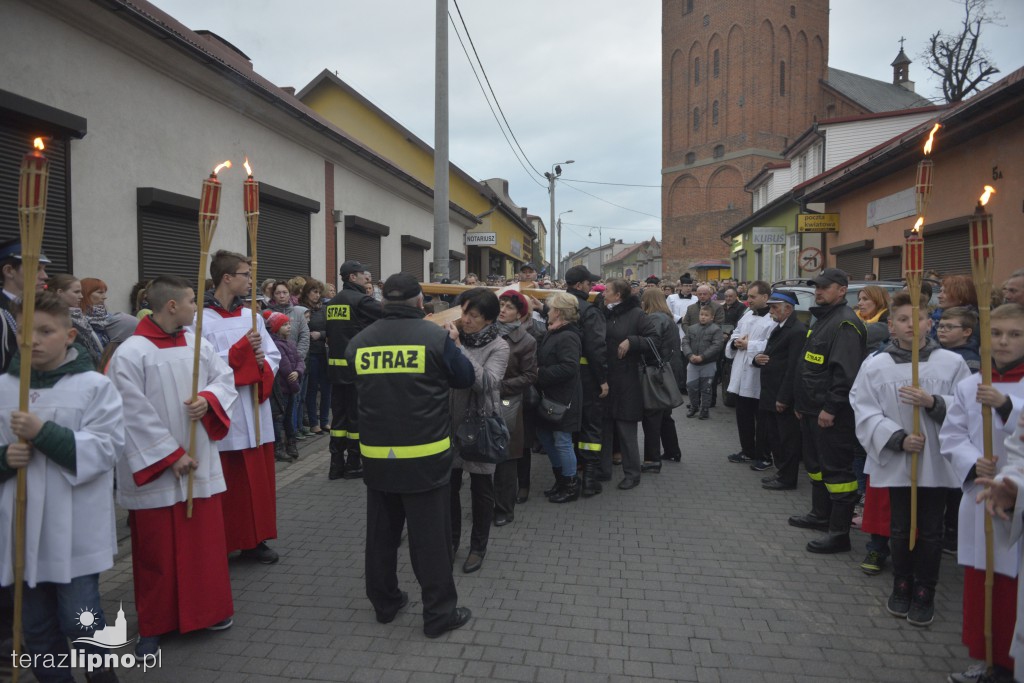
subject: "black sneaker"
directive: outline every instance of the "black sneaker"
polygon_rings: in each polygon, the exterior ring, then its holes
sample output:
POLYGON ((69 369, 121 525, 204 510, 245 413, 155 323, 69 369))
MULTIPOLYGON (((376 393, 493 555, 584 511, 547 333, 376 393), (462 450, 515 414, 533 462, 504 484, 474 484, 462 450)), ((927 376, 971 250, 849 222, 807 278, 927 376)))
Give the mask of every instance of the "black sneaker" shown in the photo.
POLYGON ((755 461, 750 465, 750 469, 754 471, 762 472, 774 467, 773 463, 768 460, 761 460, 759 461, 755 461))
POLYGON ((914 587, 912 598, 907 616, 907 621, 912 625, 922 627, 930 625, 934 619, 934 590, 923 586, 914 587))
POLYGON ((699 409, 694 407, 691 407, 688 411, 686 415, 687 418, 692 418, 698 415, 699 409))
POLYGON ((241 556, 248 559, 254 559, 263 564, 273 564, 278 562, 279 558, 279 554, 268 546, 265 542, 261 542, 255 547, 251 549, 246 549, 241 552, 241 556))
POLYGON ((892 592, 887 601, 886 606, 887 611, 894 616, 902 618, 907 617, 911 607, 911 585, 909 581, 905 579, 895 578, 892 592))
POLYGON ((753 458, 752 458, 741 451, 741 452, 736 453, 728 456, 727 460, 732 463, 748 463, 753 462, 753 458))
POLYGON ((882 570, 887 560, 887 556, 875 550, 870 550, 860 565, 860 567, 864 573, 870 576, 878 575, 882 570))
POLYGON ((956 556, 958 551, 958 543, 955 529, 951 535, 945 535, 942 542, 942 552, 951 555, 956 556))

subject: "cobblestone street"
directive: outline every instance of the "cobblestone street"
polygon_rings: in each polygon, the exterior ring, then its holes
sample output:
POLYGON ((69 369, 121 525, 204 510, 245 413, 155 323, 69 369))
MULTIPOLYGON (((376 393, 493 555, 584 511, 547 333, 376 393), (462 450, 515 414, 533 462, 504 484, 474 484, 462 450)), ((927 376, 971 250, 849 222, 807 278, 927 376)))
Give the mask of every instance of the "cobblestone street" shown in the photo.
MULTIPOLYGON (((891 571, 869 578, 859 568, 866 536, 856 531, 854 552, 826 557, 810 555, 803 548, 812 533, 787 526, 786 516, 806 510, 810 491, 804 478, 796 492, 762 491, 759 473, 724 460, 737 446, 732 410, 718 407, 709 421, 688 420, 676 411, 685 460, 664 465, 660 475, 645 475, 639 488, 623 492, 614 488, 620 474, 595 498, 557 507, 539 495, 551 477, 545 456, 534 455, 533 496, 517 509, 514 524, 493 530, 483 570, 469 576, 460 572, 467 541, 458 555, 455 573, 461 604, 474 610, 470 625, 433 641, 423 637, 419 592, 404 550, 400 556, 400 581, 412 601, 391 625, 377 624, 363 585, 364 487, 360 481, 327 481, 326 437, 306 441, 299 463, 278 466, 279 565, 267 566, 231 560, 236 626, 226 631, 164 638, 161 669, 120 675, 123 681, 211 682, 301 680, 364 681, 516 680, 541 682, 662 679, 680 681, 937 681, 969 664, 960 641, 962 572, 944 555, 935 624, 922 630, 890 616, 882 604, 891 586, 891 571)), ((129 550, 125 546, 115 570, 104 575, 103 590, 108 619, 123 600, 131 634, 136 633, 129 550)))

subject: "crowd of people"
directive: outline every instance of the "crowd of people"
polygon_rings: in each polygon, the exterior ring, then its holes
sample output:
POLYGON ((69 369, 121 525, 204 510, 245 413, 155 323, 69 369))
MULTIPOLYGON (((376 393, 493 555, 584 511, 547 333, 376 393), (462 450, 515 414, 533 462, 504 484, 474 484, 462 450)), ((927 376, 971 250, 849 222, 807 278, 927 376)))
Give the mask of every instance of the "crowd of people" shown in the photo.
MULTIPOLYGON (((875 576, 891 561, 894 581, 885 609, 919 627, 932 623, 942 551, 956 553, 965 573, 963 639, 974 659, 983 659, 984 505, 1014 523, 998 527, 994 672, 973 668, 949 676, 952 681, 1013 681, 1014 646, 1021 518, 1012 512, 1024 481, 1024 447, 1018 425, 1024 398, 1024 270, 1007 279, 991 312, 993 386, 981 386, 978 302, 970 277, 943 277, 933 311, 928 283, 920 302, 875 284, 862 287, 855 306, 847 305, 848 274, 830 267, 811 280, 816 304, 803 321, 795 291, 763 282, 607 279, 577 265, 547 284, 530 263, 511 281, 467 276, 460 294, 429 297, 414 277, 401 273, 379 281, 357 260, 340 265, 340 290, 308 276, 262 282, 256 302, 250 300, 252 267, 246 256, 222 250, 213 256, 205 301, 182 279, 166 275, 135 286, 130 314, 109 313, 102 280, 47 273, 45 256, 37 272, 30 410, 17 409, 19 301, 27 285, 16 240, 0 246, 3 389, 0 400, 0 522, 11 528, 14 476, 24 468, 40 496, 30 497, 24 632, 30 653, 62 654, 82 629, 74 614, 88 604, 104 628, 97 576, 113 565, 113 499, 129 511, 139 632, 138 656, 153 655, 164 633, 230 628, 233 614, 227 555, 236 551, 256 563, 277 563, 275 463, 298 459, 297 440, 328 434, 329 479, 363 480, 367 491, 366 592, 379 622, 388 624, 409 602, 397 579, 397 554, 403 528, 422 595, 425 636, 436 637, 470 622, 470 610, 459 606, 452 570, 463 541, 462 485, 469 478, 470 521, 463 573, 484 568, 492 528, 515 523, 516 508, 531 500, 533 453, 544 453, 552 469, 545 500, 566 505, 599 495, 621 466, 617 487, 626 492, 685 457, 671 406, 652 405, 644 378, 651 368, 664 368, 687 401, 685 419, 707 420, 719 402, 734 408, 739 450, 726 459, 765 474, 760 486, 771 491, 796 490, 801 462, 810 480, 810 510, 788 518, 791 526, 824 532, 806 544, 812 554, 849 552, 852 526, 870 534, 861 570, 875 576), (996 462, 983 458, 980 412, 992 409, 996 462), (920 310, 919 382, 912 383, 914 309, 920 310), (61 544, 68 531, 94 540, 88 544, 61 544), (916 477, 916 515, 911 514, 911 461, 916 477), (201 340, 195 337, 195 315, 204 308, 201 340), (192 363, 200 357, 195 395, 192 363), (138 426, 125 429, 128 408, 138 426)), ((13 582, 10 542, 0 553, 0 583, 13 582)), ((69 671, 34 666, 39 681, 71 680, 69 671)), ((90 673, 90 681, 117 680, 112 669, 90 673)))

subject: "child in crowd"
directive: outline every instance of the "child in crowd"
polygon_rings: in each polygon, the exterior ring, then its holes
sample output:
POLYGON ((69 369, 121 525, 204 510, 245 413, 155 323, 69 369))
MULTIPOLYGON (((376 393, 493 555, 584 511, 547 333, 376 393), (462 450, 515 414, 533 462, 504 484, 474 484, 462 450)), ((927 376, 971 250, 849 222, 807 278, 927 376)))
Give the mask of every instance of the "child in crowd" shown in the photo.
POLYGON ((892 338, 885 348, 865 360, 850 391, 850 402, 855 412, 857 436, 868 454, 865 470, 874 488, 889 488, 891 545, 895 584, 886 605, 888 611, 916 626, 928 626, 934 619, 934 601, 942 549, 943 514, 947 489, 958 485, 954 471, 939 453, 938 430, 943 421, 956 384, 971 373, 958 355, 942 349, 928 334, 931 325, 926 300, 922 298, 919 311, 920 339, 919 388, 911 385, 911 360, 913 341, 913 309, 909 293, 901 292, 892 297, 889 325, 892 338), (914 551, 910 550, 911 489, 910 485, 911 453, 919 453, 917 479, 918 535, 914 551), (914 435, 913 408, 916 404, 921 410, 920 434, 914 435))
MULTIPOLYGON (((986 551, 984 527, 985 511, 975 500, 984 487, 979 482, 980 478, 990 479, 1008 463, 1006 436, 1016 427, 1024 401, 1024 305, 1006 304, 993 311, 991 321, 993 375, 991 387, 981 386, 981 374, 975 374, 958 383, 940 434, 942 454, 950 462, 962 485, 964 494, 959 509, 959 535, 958 562, 965 567, 964 574, 962 639, 971 657, 980 662, 964 672, 951 674, 949 680, 955 683, 974 683, 985 671, 984 606, 986 551), (997 461, 984 460, 981 414, 982 408, 993 411, 993 451, 997 461)), ((993 604, 999 607, 993 611, 992 635, 995 672, 988 680, 1012 682, 1013 659, 1010 651, 1017 611, 1016 604, 1020 558, 1020 542, 1010 542, 1005 532, 996 525, 994 536, 994 571, 993 604)), ((962 330, 968 337, 970 330, 962 330)))
POLYGON ((207 341, 201 344, 198 398, 191 398, 196 337, 182 328, 191 324, 196 314, 195 294, 190 285, 180 278, 163 276, 152 280, 147 297, 155 313, 142 319, 133 335, 120 346, 110 362, 109 376, 134 415, 125 451, 117 462, 118 502, 130 512, 134 583, 140 637, 135 650, 139 657, 156 655, 160 636, 171 631, 186 632, 202 629, 223 630, 232 626, 233 605, 228 570, 221 496, 226 488, 216 442, 226 435, 230 425, 229 412, 238 396, 231 370, 207 341), (186 516, 188 471, 194 470, 192 519, 186 516), (195 451, 187 453, 191 424, 196 422, 195 451))
POLYGON ((272 335, 281 354, 280 366, 275 380, 271 404, 274 419, 275 439, 275 460, 289 462, 298 459, 295 426, 290 417, 293 412, 296 396, 301 392, 301 377, 305 371, 304 363, 293 341, 289 339, 292 327, 288 315, 267 309, 263 314, 267 324, 267 329, 272 335))
POLYGON ((712 384, 717 366, 717 360, 721 356, 724 346, 724 336, 720 327, 713 322, 714 312, 710 305, 700 308, 698 323, 685 327, 685 336, 681 341, 682 354, 688 360, 686 388, 690 402, 690 407, 686 417, 691 418, 700 413, 699 419, 708 419, 711 400, 712 384))
MULTIPOLYGON (((13 586, 13 525, 18 470, 26 469, 28 494, 25 546, 23 630, 25 648, 33 655, 35 677, 42 682, 75 680, 68 667, 42 666, 44 659, 67 662, 70 653, 68 639, 88 637, 106 624, 100 600, 99 573, 112 567, 117 549, 112 491, 114 463, 124 446, 125 425, 121 398, 109 379, 96 371, 84 348, 78 345, 67 305, 56 293, 44 292, 37 294, 33 319, 30 407, 26 413, 19 410, 20 361, 16 355, 0 382, 0 529, 7 542, 0 544, 0 585, 13 586), (91 624, 78 618, 86 609, 94 616, 91 624)), ((113 670, 89 674, 89 681, 117 681, 113 670)), ((17 309, 18 338, 25 334, 21 312, 17 309)), ((98 654, 105 651, 88 645, 85 649, 98 654)))
POLYGON ((980 369, 980 356, 977 345, 971 343, 972 337, 976 337, 975 333, 978 328, 978 314, 969 308, 957 306, 943 310, 941 318, 936 326, 937 339, 943 348, 958 354, 964 359, 972 373, 977 373, 980 369))

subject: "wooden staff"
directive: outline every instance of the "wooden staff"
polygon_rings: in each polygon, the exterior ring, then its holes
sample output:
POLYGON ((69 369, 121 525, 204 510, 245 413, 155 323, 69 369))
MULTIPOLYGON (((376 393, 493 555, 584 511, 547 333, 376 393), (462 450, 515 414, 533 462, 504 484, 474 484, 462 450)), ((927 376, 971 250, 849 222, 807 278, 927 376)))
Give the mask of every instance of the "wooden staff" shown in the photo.
MULTIPOLYGON (((21 245, 21 259, 23 278, 21 334, 20 350, 19 412, 28 412, 36 293, 35 286, 45 222, 48 185, 48 160, 42 153, 44 146, 41 138, 35 138, 34 143, 36 150, 25 155, 20 168, 18 209, 21 245)), ((14 523, 14 591, 13 642, 12 682, 17 683, 20 674, 17 653, 21 646, 27 510, 27 468, 19 468, 17 475, 14 523)))
MULTIPOLYGON (((198 275, 197 311, 195 329, 194 360, 192 382, 192 403, 198 399, 203 315, 207 264, 211 245, 219 217, 219 210, 221 187, 216 175, 221 169, 231 167, 230 161, 226 161, 216 167, 209 177, 203 181, 198 222, 200 241, 200 253, 198 275)), ((186 512, 187 518, 192 518, 193 508, 194 469, 190 469, 188 474, 186 512)), ((197 460, 195 448, 197 424, 195 420, 190 420, 189 444, 188 451, 190 457, 197 460)))
MULTIPOLYGON (((924 217, 920 217, 907 239, 904 249, 904 273, 912 307, 912 322, 913 338, 911 354, 912 387, 919 388, 920 340, 920 305, 923 271, 923 239, 921 232, 924 217)), ((911 485, 911 515, 909 537, 909 549, 914 550, 917 534, 917 483, 920 452, 911 452, 911 471, 910 475, 911 485)), ((912 413, 913 427, 912 434, 916 436, 920 434, 920 407, 915 404, 912 413)))
MULTIPOLYGON (((985 212, 984 207, 994 190, 991 186, 986 186, 970 221, 971 256, 972 274, 978 299, 982 386, 992 386, 990 306, 994 264, 993 216, 985 212)), ((984 630, 986 663, 990 673, 993 668, 992 614, 993 610, 994 564, 993 526, 991 516, 986 511, 984 521, 986 558, 984 612, 984 630)), ((983 456, 988 460, 995 461, 993 445, 992 408, 982 405, 983 456)))
MULTIPOLYGON (((259 316, 257 298, 258 285, 257 280, 257 252, 259 205, 259 183, 255 181, 247 157, 244 164, 248 176, 243 185, 244 210, 251 255, 251 290, 252 332, 257 334, 258 330, 257 320, 259 316)), ((260 447, 261 441, 259 387, 259 383, 251 386, 251 397, 253 409, 253 421, 256 447, 260 447)))

